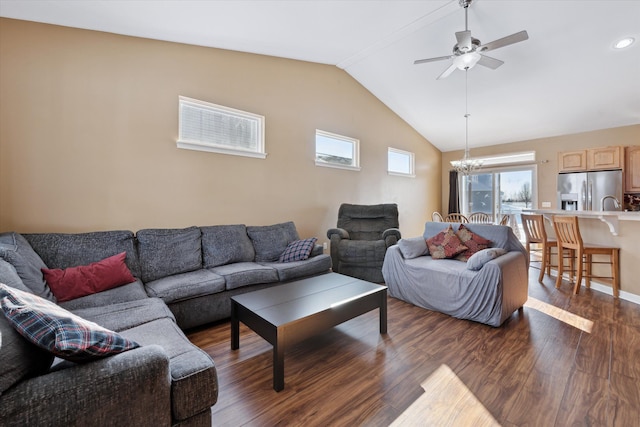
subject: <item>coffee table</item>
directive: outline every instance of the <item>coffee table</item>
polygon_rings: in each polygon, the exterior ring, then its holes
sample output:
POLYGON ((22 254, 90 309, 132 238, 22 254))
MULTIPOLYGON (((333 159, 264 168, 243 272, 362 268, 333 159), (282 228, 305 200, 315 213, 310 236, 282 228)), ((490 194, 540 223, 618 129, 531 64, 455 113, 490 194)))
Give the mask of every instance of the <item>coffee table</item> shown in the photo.
POLYGON ((329 273, 231 297, 231 350, 239 349, 239 322, 242 322, 267 341, 273 345, 273 389, 280 392, 284 387, 284 355, 286 350, 294 344, 320 333, 348 320, 375 309, 379 308, 379 326, 381 335, 387 333, 387 287, 336 273, 329 273))

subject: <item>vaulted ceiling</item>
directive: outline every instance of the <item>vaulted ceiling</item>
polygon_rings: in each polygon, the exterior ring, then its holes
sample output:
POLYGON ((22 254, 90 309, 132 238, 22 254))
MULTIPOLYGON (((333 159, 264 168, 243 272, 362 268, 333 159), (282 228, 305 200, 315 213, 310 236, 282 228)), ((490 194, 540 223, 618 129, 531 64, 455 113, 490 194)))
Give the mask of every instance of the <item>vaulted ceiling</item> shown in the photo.
MULTIPOLYGON (((455 32, 465 30, 464 11, 456 0, 407 1, 400 0, 196 1, 50 0, 44 1, 0 0, 0 16, 108 32, 261 54, 334 65, 343 69, 443 152, 464 148, 465 72, 457 70, 446 79, 435 80, 450 63, 446 61, 414 65, 416 59, 450 55, 456 41, 455 32)), ((469 29, 483 44, 525 29, 529 35, 528 40, 492 51, 490 56, 504 61, 504 65, 494 70, 477 65, 468 72, 469 146, 474 147, 636 124, 640 124, 640 1, 590 0, 474 0, 469 9, 469 29), (627 49, 617 50, 612 47, 615 41, 629 35, 637 41, 627 49)))

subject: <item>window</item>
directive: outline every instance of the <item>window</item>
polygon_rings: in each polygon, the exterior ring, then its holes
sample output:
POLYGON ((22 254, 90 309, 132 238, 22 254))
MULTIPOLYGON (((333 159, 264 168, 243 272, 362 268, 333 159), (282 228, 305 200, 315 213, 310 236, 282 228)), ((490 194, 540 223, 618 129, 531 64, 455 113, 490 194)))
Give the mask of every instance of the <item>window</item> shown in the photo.
POLYGON ((352 138, 331 133, 319 130, 316 130, 316 151, 315 164, 318 166, 333 167, 360 171, 359 162, 359 140, 352 138))
POLYGON ((484 212, 490 214, 497 223, 506 213, 513 218, 513 224, 518 226, 513 230, 519 238, 525 236, 520 232, 521 224, 521 214, 523 209, 535 209, 537 205, 537 169, 535 165, 520 165, 522 166, 499 167, 487 169, 482 169, 468 176, 460 175, 461 201, 461 209, 463 214, 469 214, 473 212, 484 212))
POLYGON ((415 169, 415 157, 414 153, 396 149, 389 147, 388 150, 388 173, 391 175, 398 175, 402 176, 415 177, 414 167, 415 169))
POLYGON ((252 157, 266 158, 264 138, 264 117, 254 114, 198 100, 179 96, 179 134, 177 144, 178 148, 197 150, 252 157))

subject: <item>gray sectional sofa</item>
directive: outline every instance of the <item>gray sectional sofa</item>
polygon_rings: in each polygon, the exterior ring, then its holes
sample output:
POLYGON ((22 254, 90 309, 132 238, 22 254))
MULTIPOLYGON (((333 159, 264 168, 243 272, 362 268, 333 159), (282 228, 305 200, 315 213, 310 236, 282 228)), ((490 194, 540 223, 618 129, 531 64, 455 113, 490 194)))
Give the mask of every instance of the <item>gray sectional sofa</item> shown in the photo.
POLYGON ((330 272, 331 260, 318 245, 307 260, 279 263, 278 258, 290 242, 300 239, 294 224, 289 222, 270 226, 223 225, 180 229, 148 229, 137 231, 107 231, 71 234, 49 233, 30 234, 0 233, 0 283, 56 301, 43 276, 41 268, 60 269, 89 264, 126 251, 126 264, 137 281, 111 289, 59 303, 61 307, 139 343, 140 347, 98 360, 78 364, 57 358, 49 368, 51 357, 15 333, 0 311, 0 425, 132 425, 141 426, 182 425, 211 426, 211 406, 216 403, 218 394, 217 374, 213 360, 204 352, 189 342, 182 330, 230 317, 230 296, 304 277, 330 272))

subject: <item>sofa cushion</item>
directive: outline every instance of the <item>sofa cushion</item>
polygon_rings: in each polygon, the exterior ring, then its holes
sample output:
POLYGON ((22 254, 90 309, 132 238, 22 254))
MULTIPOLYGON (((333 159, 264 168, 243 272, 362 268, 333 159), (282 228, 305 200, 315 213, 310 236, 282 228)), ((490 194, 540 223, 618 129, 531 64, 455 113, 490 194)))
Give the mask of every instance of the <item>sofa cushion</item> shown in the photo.
POLYGON ((183 229, 145 229, 137 232, 138 250, 141 267, 141 279, 146 283, 164 277, 196 270, 202 268, 201 231, 196 226, 183 229))
POLYGON ((457 255, 456 258, 461 261, 467 261, 472 255, 481 250, 488 248, 492 244, 491 240, 485 238, 473 232, 466 227, 464 223, 460 225, 456 234, 460 240, 468 249, 457 255))
POLYGON ((294 241, 299 240, 299 236, 295 227, 294 222, 288 222, 266 226, 247 226, 247 232, 253 244, 256 253, 255 262, 274 262, 278 260, 280 256, 285 250, 288 244, 294 241))
POLYGON ((410 238, 403 238, 398 241, 399 249, 405 259, 412 259, 421 256, 428 255, 429 251, 426 240, 422 235, 418 237, 410 238))
POLYGON ((51 301, 55 302, 55 298, 45 280, 41 269, 48 267, 24 237, 17 233, 11 232, 0 234, 0 258, 1 258, 13 265, 25 286, 30 289, 33 293, 51 301))
POLYGON ((161 278, 147 283, 145 285, 148 295, 162 299, 165 303, 170 304, 179 301, 208 295, 220 292, 225 289, 225 279, 219 275, 212 272, 206 269, 200 269, 195 271, 189 272, 161 278))
POLYGON ((468 249, 468 247, 462 244, 460 240, 453 230, 450 224, 449 227, 427 240, 427 244, 432 258, 439 259, 451 258, 468 249))
POLYGON ((173 321, 175 319, 171 311, 168 307, 161 299, 155 298, 147 298, 145 299, 125 302, 102 307, 94 307, 75 310, 74 314, 108 329, 119 332, 123 330, 132 328, 151 321, 165 318, 173 321))
POLYGON ((241 263, 237 263, 211 268, 211 271, 225 278, 226 290, 234 289, 255 284, 277 282, 278 280, 278 273, 275 269, 271 267, 250 262, 245 262, 241 263))
POLYGON ((120 332, 126 337, 144 346, 154 344, 160 345, 170 358, 171 390, 171 397, 172 411, 174 419, 179 421, 205 410, 209 410, 212 405, 216 403, 218 392, 217 374, 213 360, 203 351, 191 343, 175 323, 169 319, 160 319, 120 332))
POLYGON ((127 252, 126 263, 134 276, 140 277, 139 261, 135 247, 135 240, 133 232, 125 230, 114 230, 112 231, 105 231, 82 233, 36 233, 24 235, 49 268, 64 269, 81 265, 86 265, 123 252, 127 252))
POLYGON ((0 259, 0 282, 17 289, 27 292, 32 292, 29 288, 25 286, 22 280, 18 274, 14 266, 8 262, 1 258, 0 259))
POLYGON ((478 251, 474 254, 468 259, 467 264, 467 269, 475 271, 479 270, 488 262, 494 259, 507 253, 506 249, 498 248, 489 248, 478 251))
POLYGON ((134 282, 136 280, 132 275, 125 262, 126 252, 121 253, 97 262, 84 266, 72 267, 65 269, 42 269, 45 278, 49 286, 52 290, 58 302, 62 302, 114 288, 125 284, 134 282))
POLYGON ((313 237, 313 238, 298 240, 292 242, 288 244, 284 252, 280 256, 278 260, 279 262, 284 263, 305 260, 309 257, 315 245, 317 238, 313 237))
POLYGON ((115 354, 138 347, 138 344, 125 338, 114 332, 79 317, 51 302, 35 295, 28 293, 0 284, 0 305, 5 316, 11 325, 24 337, 32 343, 64 359, 77 362, 85 362, 115 354))
POLYGON ((221 225, 219 226, 212 226, 200 227, 202 234, 202 242, 203 262, 204 268, 209 268, 237 262, 250 262, 254 260, 255 256, 255 252, 253 244, 247 233, 246 225, 221 225))
POLYGON ((24 378, 29 376, 43 374, 48 370, 54 360, 54 356, 46 351, 34 345, 21 336, 11 325, 4 316, 0 313, 0 335, 1 339, 0 348, 0 385, 0 395, 6 390, 24 378))
POLYGON ((63 308, 72 311, 79 309, 94 307, 102 307, 119 303, 149 298, 140 279, 137 279, 135 282, 93 294, 60 303, 63 308))
POLYGON ((316 255, 305 260, 285 263, 261 263, 261 264, 272 268, 277 271, 278 277, 281 282, 288 281, 300 278, 329 272, 331 267, 331 257, 327 254, 316 255))

